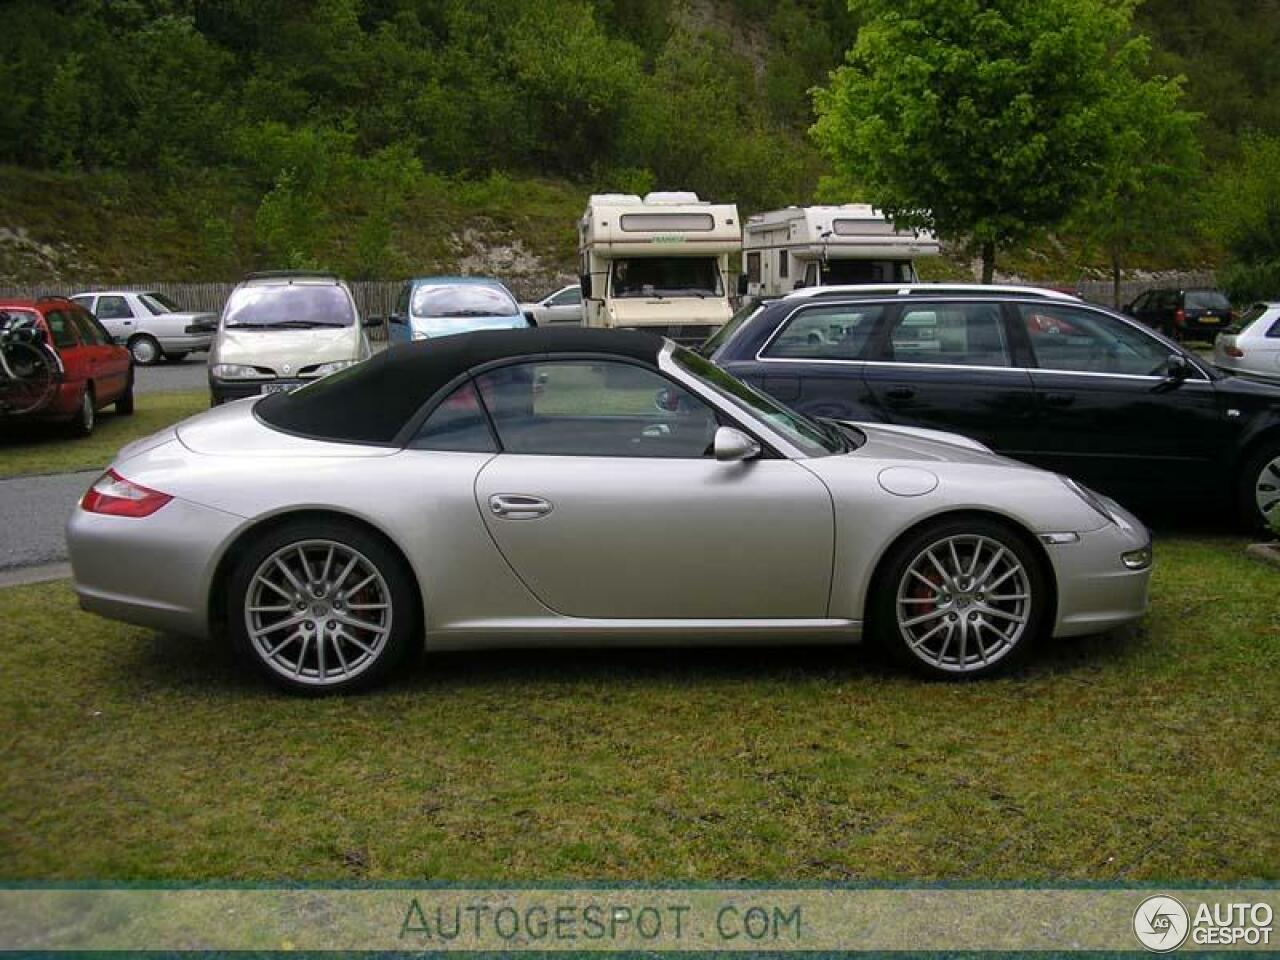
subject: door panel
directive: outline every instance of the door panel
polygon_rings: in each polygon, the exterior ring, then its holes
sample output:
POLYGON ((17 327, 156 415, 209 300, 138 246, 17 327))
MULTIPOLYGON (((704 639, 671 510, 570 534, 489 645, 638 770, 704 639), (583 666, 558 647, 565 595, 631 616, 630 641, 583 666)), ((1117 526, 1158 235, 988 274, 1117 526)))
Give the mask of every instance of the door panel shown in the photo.
POLYGON ((905 306, 872 348, 873 362, 866 363, 863 376, 880 418, 886 422, 949 431, 971 437, 1008 456, 1021 457, 1027 450, 1036 429, 1037 412, 1032 382, 1027 371, 1014 366, 1014 341, 998 303, 942 303, 920 302, 905 306))
POLYGON ((825 617, 829 598, 833 541, 833 512, 827 489, 813 474, 788 459, 725 464, 709 459, 669 459, 501 454, 485 465, 476 482, 476 503, 500 551, 532 592, 551 609, 569 616, 600 618, 802 618, 825 617))

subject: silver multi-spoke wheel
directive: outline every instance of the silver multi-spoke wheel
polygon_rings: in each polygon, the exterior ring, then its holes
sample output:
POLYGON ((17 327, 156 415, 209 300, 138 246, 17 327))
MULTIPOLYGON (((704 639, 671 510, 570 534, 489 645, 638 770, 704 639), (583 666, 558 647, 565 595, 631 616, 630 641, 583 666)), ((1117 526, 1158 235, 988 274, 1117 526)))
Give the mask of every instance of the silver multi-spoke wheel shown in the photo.
POLYGON ((1264 463, 1255 481, 1255 502, 1265 524, 1280 516, 1280 455, 1264 463))
POLYGON ((256 569, 244 597, 244 619, 250 645, 264 663, 287 680, 317 687, 345 684, 371 667, 382 656, 392 629, 392 598, 385 577, 365 555, 347 544, 325 539, 312 539, 291 543, 271 553, 256 569))
POLYGON ((1031 577, 1016 554, 1005 544, 983 535, 951 535, 932 542, 912 558, 899 582, 896 597, 897 628, 909 652, 931 667, 954 674, 983 670, 1013 651, 1028 628, 1032 599, 1031 577))

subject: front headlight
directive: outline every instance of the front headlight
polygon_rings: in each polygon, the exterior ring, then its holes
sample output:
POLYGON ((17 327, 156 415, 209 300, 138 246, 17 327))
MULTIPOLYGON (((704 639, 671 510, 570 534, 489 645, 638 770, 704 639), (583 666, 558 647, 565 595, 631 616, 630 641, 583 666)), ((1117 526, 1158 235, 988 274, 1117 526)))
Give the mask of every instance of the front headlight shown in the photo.
POLYGON ((1082 500, 1096 512, 1109 522, 1115 523, 1115 519, 1100 498, 1092 491, 1068 477, 1059 474, 1059 479, 1082 500))
POLYGON ((317 377, 322 377, 353 366, 360 361, 352 359, 351 360, 335 361, 322 364, 317 367, 309 373, 317 377))
POLYGON ((259 379, 269 378, 273 375, 264 372, 253 366, 240 364, 215 364, 210 369, 213 376, 220 379, 231 380, 259 379))

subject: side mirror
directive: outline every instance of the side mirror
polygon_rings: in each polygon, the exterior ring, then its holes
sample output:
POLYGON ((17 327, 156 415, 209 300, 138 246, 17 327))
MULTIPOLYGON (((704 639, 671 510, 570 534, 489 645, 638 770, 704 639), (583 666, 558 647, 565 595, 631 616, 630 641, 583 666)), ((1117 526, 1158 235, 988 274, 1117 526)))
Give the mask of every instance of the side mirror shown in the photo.
POLYGON ((758 457, 761 453, 761 445, 744 433, 732 427, 720 426, 714 436, 713 448, 715 459, 721 462, 742 462, 758 457))
POLYGON ((674 390, 670 388, 661 388, 655 395, 654 403, 657 410, 670 413, 679 412, 680 398, 678 393, 674 390))
POLYGON ((386 321, 384 317, 378 316, 365 317, 362 324, 367 328, 374 328, 383 327, 386 321))
POLYGON ((526 326, 530 328, 536 328, 538 324, 537 320, 533 313, 527 311, 524 315, 526 326))
POLYGON ((386 318, 387 322, 391 324, 403 324, 407 323, 406 319, 398 314, 388 314, 386 318))
POLYGON ((747 296, 749 289, 749 278, 747 274, 743 273, 738 275, 737 290, 739 296, 747 296))
POLYGON ((1168 357, 1166 372, 1167 379, 1175 383, 1180 383, 1187 379, 1191 372, 1191 366, 1186 357, 1180 354, 1173 354, 1168 357))

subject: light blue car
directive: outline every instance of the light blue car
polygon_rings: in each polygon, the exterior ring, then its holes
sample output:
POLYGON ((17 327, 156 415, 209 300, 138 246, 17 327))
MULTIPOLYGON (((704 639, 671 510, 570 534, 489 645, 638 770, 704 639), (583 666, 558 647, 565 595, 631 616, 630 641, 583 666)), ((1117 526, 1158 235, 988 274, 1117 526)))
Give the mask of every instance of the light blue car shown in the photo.
POLYGON ((494 279, 479 277, 424 277, 411 279, 404 284, 398 297, 395 312, 388 317, 388 340, 390 345, 480 330, 521 328, 534 325, 520 309, 516 300, 504 284, 494 279))

